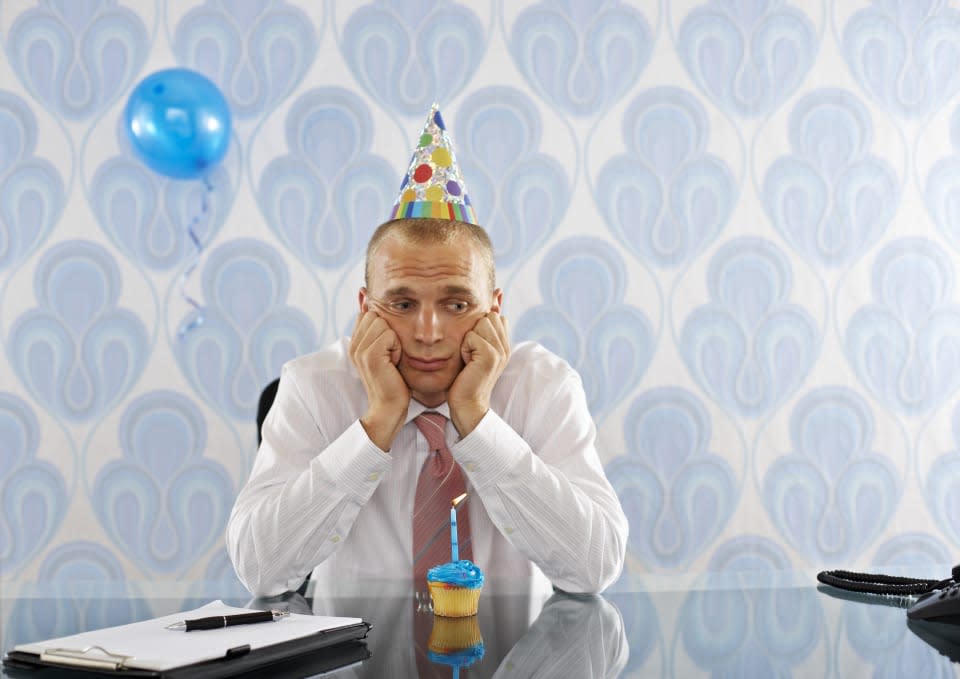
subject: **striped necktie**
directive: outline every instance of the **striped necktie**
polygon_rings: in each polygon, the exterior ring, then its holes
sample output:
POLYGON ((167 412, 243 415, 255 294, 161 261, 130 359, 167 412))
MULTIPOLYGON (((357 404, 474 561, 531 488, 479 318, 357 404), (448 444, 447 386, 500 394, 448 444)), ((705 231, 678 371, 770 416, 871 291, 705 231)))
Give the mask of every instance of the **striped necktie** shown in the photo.
MULTIPOLYGON (((444 431, 447 418, 440 413, 428 412, 416 417, 415 423, 427 440, 430 452, 421 469, 416 490, 413 521, 413 549, 414 577, 417 585, 424 585, 427 570, 437 565, 451 561, 450 516, 451 501, 466 491, 465 482, 460 467, 454 460, 446 444, 444 431)), ((472 542, 470 538, 469 512, 460 510, 457 514, 459 553, 461 559, 472 559, 472 542)))

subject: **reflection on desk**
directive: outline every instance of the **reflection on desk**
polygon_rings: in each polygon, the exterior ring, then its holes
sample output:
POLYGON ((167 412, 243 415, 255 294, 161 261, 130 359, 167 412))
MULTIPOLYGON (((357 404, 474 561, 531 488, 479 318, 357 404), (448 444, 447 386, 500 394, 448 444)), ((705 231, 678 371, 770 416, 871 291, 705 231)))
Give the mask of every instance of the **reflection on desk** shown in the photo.
MULTIPOLYGON (((540 590, 525 582, 486 582, 476 620, 483 639, 484 655, 460 674, 465 679, 485 677, 549 677, 566 676, 599 679, 618 677, 630 654, 621 617, 616 607, 603 597, 575 596, 540 590)), ((360 617, 374 625, 366 641, 372 656, 361 664, 338 670, 334 676, 345 679, 429 677, 452 677, 451 666, 429 662, 425 643, 436 618, 429 608, 429 599, 412 592, 410 580, 342 585, 338 594, 306 598, 295 592, 280 597, 229 602, 255 609, 279 608, 300 613, 360 617)), ((198 604, 172 583, 145 583, 79 584, 73 587, 60 584, 47 590, 38 585, 7 587, 0 598, 0 618, 4 653, 16 644, 133 622, 192 608, 198 604)))
MULTIPOLYGON (((466 678, 513 677, 519 678, 576 677, 586 679, 618 678, 630 655, 619 610, 601 596, 578 596, 540 591, 520 583, 492 583, 488 581, 481 596, 477 620, 484 646, 484 655, 460 675, 466 678)), ((451 667, 428 661, 427 638, 436 618, 429 609, 429 599, 395 582, 366 582, 361 586, 338 594, 306 598, 294 592, 281 597, 251 600, 247 606, 258 609, 286 608, 292 612, 308 612, 319 615, 342 616, 348 611, 373 623, 367 641, 373 656, 360 666, 338 672, 337 677, 364 679, 398 677, 451 677, 451 667)))
MULTIPOLYGON (((960 665, 953 664, 953 631, 908 627, 903 603, 818 592, 815 572, 760 571, 685 576, 627 576, 602 597, 577 597, 526 588, 520 583, 487 583, 481 596, 477 621, 484 643, 484 657, 462 673, 461 677, 656 677, 661 678, 724 676, 749 677, 960 677, 960 665)), ((4 582, 0 597, 0 631, 4 651, 19 643, 135 621, 189 609, 218 597, 231 604, 262 608, 282 604, 297 612, 364 617, 374 625, 368 640, 373 656, 362 665, 337 674, 346 677, 416 677, 418 672, 417 628, 431 628, 433 616, 406 582, 365 582, 338 586, 337 594, 252 601, 207 585, 199 599, 193 583, 89 583, 32 585, 4 582)), ((450 668, 438 667, 436 676, 450 676, 450 668)))

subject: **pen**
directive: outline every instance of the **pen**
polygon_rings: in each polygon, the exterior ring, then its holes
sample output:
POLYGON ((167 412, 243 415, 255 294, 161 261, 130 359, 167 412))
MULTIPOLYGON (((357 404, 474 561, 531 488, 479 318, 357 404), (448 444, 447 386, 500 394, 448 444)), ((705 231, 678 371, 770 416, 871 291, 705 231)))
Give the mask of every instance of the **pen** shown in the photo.
POLYGON ((176 622, 166 626, 166 629, 187 631, 217 629, 229 626, 274 621, 279 620, 289 615, 289 610, 275 610, 253 612, 249 613, 223 616, 214 616, 176 622))

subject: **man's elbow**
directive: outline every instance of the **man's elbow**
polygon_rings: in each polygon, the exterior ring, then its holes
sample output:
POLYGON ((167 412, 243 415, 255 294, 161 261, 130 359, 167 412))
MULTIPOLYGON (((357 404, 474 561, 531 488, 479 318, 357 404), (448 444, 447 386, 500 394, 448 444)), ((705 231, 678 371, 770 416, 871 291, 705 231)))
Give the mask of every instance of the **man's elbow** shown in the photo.
POLYGON ((625 562, 628 531, 628 525, 625 515, 621 514, 611 522, 610 528, 602 533, 605 537, 603 543, 597 551, 597 555, 593 560, 594 565, 586 571, 585 589, 580 593, 589 594, 599 594, 615 583, 621 575, 625 562))
POLYGON ((610 536, 602 547, 593 551, 593 555, 586 555, 579 567, 570 568, 563 573, 550 578, 554 587, 569 594, 590 595, 600 594, 616 582, 621 575, 625 560, 626 539, 615 534, 610 536))
POLYGON ((256 546, 247 527, 234 512, 229 519, 225 535, 225 544, 237 577, 252 595, 256 597, 270 596, 277 593, 266 578, 267 574, 260 563, 257 553, 256 546))

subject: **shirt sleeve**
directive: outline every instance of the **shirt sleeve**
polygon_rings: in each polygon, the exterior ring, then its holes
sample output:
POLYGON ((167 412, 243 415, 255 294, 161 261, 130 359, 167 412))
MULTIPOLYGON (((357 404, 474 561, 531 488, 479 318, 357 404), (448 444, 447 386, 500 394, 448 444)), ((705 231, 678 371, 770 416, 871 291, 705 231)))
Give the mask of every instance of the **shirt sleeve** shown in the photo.
POLYGON ((391 458, 371 442, 358 419, 331 440, 313 416, 293 373, 285 365, 275 401, 263 426, 263 438, 248 481, 238 496, 227 525, 226 542, 228 551, 240 580, 256 596, 272 596, 298 587, 313 568, 331 555, 348 534, 362 507, 368 501, 391 464, 391 458))
POLYGON ((595 445, 596 429, 589 412, 579 376, 571 372, 551 394, 538 393, 539 403, 526 414, 519 432, 491 409, 477 427, 450 450, 463 468, 495 526, 523 554, 536 564, 559 590, 578 593, 598 593, 619 578, 624 563, 628 525, 616 493, 607 481, 595 445))

